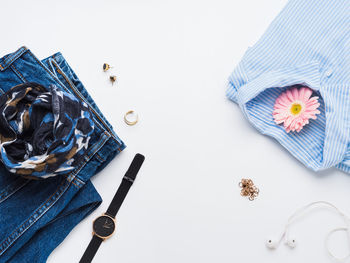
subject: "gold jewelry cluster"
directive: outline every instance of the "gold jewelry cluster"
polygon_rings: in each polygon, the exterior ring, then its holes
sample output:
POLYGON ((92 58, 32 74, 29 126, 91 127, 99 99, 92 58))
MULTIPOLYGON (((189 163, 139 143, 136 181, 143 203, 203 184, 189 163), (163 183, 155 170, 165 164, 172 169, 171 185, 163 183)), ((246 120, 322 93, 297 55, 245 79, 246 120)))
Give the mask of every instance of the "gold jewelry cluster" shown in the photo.
POLYGON ((239 182, 239 186, 241 189, 241 196, 249 197, 247 198, 251 201, 252 201, 257 198, 257 197, 259 193, 259 189, 256 187, 251 179, 242 179, 240 183, 239 182))

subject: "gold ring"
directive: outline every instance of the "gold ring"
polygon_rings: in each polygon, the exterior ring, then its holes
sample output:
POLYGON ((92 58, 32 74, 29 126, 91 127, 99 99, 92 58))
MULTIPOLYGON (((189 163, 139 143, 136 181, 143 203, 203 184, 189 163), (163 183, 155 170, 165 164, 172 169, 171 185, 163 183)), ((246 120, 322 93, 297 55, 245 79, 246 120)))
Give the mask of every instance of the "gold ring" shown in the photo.
POLYGON ((138 115, 132 110, 128 111, 124 116, 124 120, 127 125, 131 126, 135 125, 138 121, 138 115), (134 120, 130 120, 127 118, 131 115, 135 114, 133 115, 135 115, 135 119, 134 120))

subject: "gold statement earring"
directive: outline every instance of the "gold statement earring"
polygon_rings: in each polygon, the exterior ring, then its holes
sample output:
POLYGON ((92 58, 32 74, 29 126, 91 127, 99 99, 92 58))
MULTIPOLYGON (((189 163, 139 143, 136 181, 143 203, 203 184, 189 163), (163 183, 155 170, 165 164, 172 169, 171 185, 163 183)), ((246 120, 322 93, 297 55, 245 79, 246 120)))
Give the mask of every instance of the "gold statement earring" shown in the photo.
POLYGON ((111 68, 114 68, 109 65, 110 64, 104 63, 103 66, 103 71, 106 72, 107 71, 111 68))
POLYGON ((110 80, 112 84, 112 87, 117 80, 117 77, 114 75, 113 75, 109 77, 110 80))
POLYGON ((124 120, 127 125, 131 126, 135 125, 138 121, 139 119, 137 114, 132 110, 128 111, 124 116, 124 120))
MULTIPOLYGON (((103 71, 106 72, 110 69, 112 68, 114 68, 107 63, 104 63, 103 66, 103 71)), ((109 78, 110 82, 111 81, 112 85, 112 87, 117 80, 117 77, 115 75, 111 75, 109 78)))
POLYGON ((251 179, 242 179, 240 183, 239 182, 239 186, 241 189, 241 196, 245 196, 248 197, 249 200, 252 201, 257 198, 257 197, 259 193, 259 189, 256 187, 251 179))

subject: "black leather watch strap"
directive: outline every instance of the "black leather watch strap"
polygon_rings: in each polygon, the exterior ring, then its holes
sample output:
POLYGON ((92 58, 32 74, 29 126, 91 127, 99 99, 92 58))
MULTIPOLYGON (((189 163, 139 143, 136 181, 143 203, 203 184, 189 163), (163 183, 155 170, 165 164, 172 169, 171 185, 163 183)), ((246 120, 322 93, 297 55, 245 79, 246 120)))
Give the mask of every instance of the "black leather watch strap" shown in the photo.
POLYGON ((94 234, 90 242, 81 259, 79 262, 82 263, 90 263, 94 257, 98 249, 103 241, 103 239, 95 235, 94 234))
MULTIPOLYGON (((137 174, 143 163, 145 158, 142 154, 136 154, 130 166, 122 180, 122 182, 119 187, 114 197, 105 214, 107 216, 114 218, 119 210, 125 198, 137 175, 137 174)), ((90 263, 94 257, 97 251, 103 240, 103 239, 98 236, 94 235, 88 246, 79 263, 90 263)))
POLYGON ((133 183, 136 178, 138 172, 141 167, 144 160, 144 156, 140 154, 136 154, 131 164, 124 177, 123 178, 122 182, 115 195, 106 212, 106 214, 114 218, 118 212, 129 190, 133 183))

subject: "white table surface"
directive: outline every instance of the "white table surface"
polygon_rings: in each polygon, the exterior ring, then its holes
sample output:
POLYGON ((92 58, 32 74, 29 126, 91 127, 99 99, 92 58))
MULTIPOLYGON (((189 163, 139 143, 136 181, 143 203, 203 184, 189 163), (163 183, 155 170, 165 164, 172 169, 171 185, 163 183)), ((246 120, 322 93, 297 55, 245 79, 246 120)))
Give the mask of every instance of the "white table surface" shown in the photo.
MULTIPOLYGON (((292 250, 282 245, 278 251, 269 251, 264 244, 267 236, 280 234, 288 217, 299 207, 316 200, 329 200, 350 215, 350 177, 336 170, 315 173, 305 168, 275 141, 258 133, 245 119, 237 106, 225 98, 225 86, 227 78, 248 47, 256 42, 285 4, 287 0, 229 0, 167 1, 163 0, 95 1, 1 1, 1 32, 0 51, 2 56, 26 44, 40 59, 61 51, 85 85, 87 89, 128 147, 92 180, 104 201, 101 206, 75 228, 59 247, 49 257, 48 263, 78 262, 91 238, 91 224, 94 218, 105 211, 135 153, 140 152, 146 156, 146 161, 118 216, 118 228, 115 236, 101 245, 94 262, 153 263, 206 262, 270 262, 282 263, 331 262, 324 249, 324 239, 328 231, 344 224, 340 218, 326 210, 319 210, 300 220, 291 229, 298 242, 298 247, 292 250), (242 177, 252 178, 261 191, 259 198, 253 202, 241 197, 237 185, 242 177), (111 63, 120 82, 112 88, 107 75, 100 70, 104 62, 111 63), (140 122, 131 128, 123 122, 123 114, 131 108, 139 113, 140 122)), ((336 234, 332 240, 332 246, 341 256, 348 252, 345 234, 336 234)))

